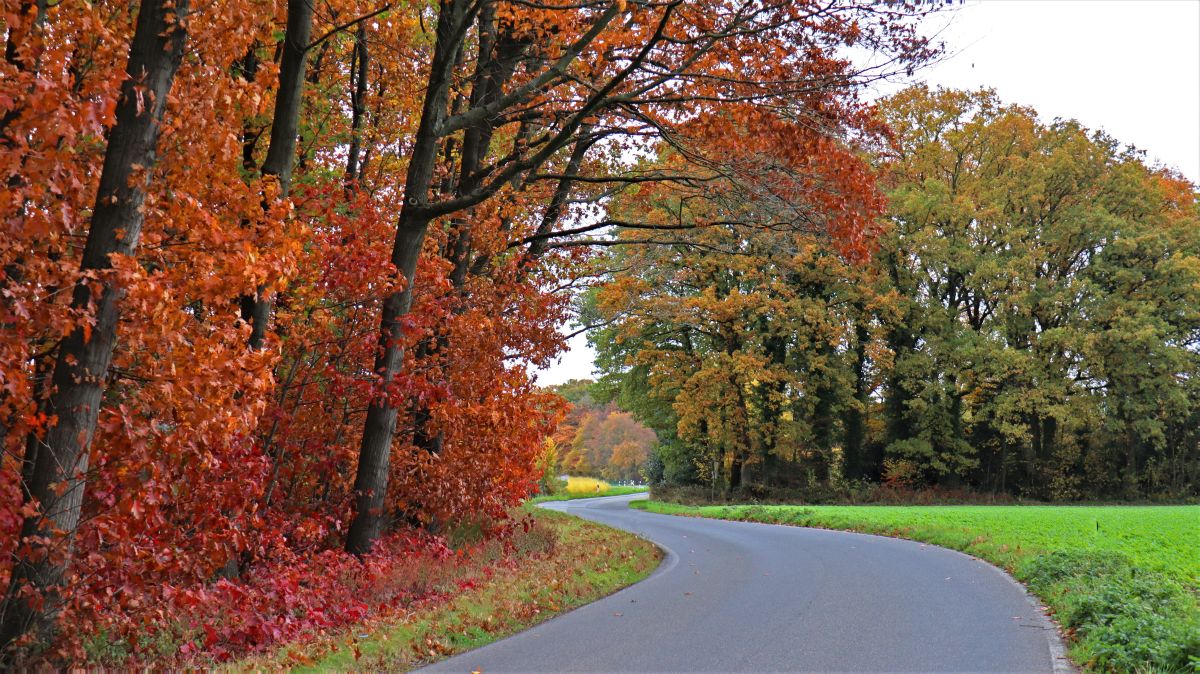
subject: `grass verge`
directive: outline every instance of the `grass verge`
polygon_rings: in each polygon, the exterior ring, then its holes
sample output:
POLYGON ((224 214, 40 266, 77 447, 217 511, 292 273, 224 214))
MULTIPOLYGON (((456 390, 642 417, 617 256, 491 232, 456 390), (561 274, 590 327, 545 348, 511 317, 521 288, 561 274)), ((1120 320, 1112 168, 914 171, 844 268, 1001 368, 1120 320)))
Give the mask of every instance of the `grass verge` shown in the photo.
POLYGON ((255 671, 289 669, 296 671, 404 671, 487 644, 530 627, 563 612, 601 598, 648 576, 661 562, 661 551, 649 542, 625 532, 560 513, 530 508, 536 525, 548 533, 546 543, 497 560, 478 577, 461 578, 436 592, 431 598, 394 615, 382 617, 338 636, 284 648, 267 657, 249 659, 228 667, 226 671, 255 671))
POLYGON ((1075 662, 1093 671, 1134 672, 1200 672, 1200 535, 1200 506, 765 506, 761 505, 691 506, 643 500, 632 505, 652 512, 855 531, 918 540, 970 553, 1004 568, 1030 588, 1055 614, 1071 642, 1069 654, 1075 662))
POLYGON ((534 503, 538 503, 550 501, 561 501, 588 498, 592 498, 642 493, 647 491, 647 487, 631 486, 612 486, 605 490, 600 492, 590 493, 571 493, 565 492, 549 495, 542 495, 531 498, 529 502, 534 503))

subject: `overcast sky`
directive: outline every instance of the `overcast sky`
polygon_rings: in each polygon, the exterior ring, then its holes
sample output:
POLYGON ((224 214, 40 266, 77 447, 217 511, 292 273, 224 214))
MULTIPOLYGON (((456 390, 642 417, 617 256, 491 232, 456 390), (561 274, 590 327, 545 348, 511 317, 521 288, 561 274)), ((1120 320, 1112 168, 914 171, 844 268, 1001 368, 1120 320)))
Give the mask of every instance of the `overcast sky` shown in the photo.
MULTIPOLYGON (((1145 151, 1149 161, 1177 168, 1194 183, 1200 182, 1200 0, 975 0, 928 21, 928 31, 946 43, 948 58, 916 74, 914 79, 952 88, 994 87, 1003 101, 1033 106, 1047 122, 1057 117, 1077 119, 1089 128, 1101 128, 1120 141, 1145 151)), ((593 353, 582 334, 571 341, 571 348, 557 364, 537 373, 538 384, 548 385, 591 376, 593 353)), ((879 86, 875 94, 887 94, 900 84, 879 86)))

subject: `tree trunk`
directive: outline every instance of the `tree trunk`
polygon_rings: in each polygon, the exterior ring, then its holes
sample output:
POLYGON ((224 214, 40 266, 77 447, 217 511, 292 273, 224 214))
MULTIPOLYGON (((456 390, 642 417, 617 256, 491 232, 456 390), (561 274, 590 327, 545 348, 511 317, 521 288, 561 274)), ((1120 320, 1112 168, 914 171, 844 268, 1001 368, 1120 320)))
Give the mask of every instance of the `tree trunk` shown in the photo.
MULTIPOLYGON (((285 198, 289 192, 295 161, 297 137, 305 77, 305 64, 309 47, 313 17, 313 7, 310 0, 289 0, 279 78, 279 87, 276 98, 267 155, 260 170, 262 176, 274 176, 278 180, 279 198, 285 198)), ((262 349, 270 320, 272 302, 268 283, 257 287, 253 295, 245 295, 240 298, 241 319, 252 325, 247 347, 255 351, 262 349)), ((244 133, 243 152, 243 165, 252 169, 254 165, 254 146, 257 138, 244 133)), ((268 506, 281 459, 271 453, 269 437, 263 444, 272 461, 272 475, 267 491, 266 502, 268 506)), ((259 65, 253 46, 243 62, 243 75, 252 80, 259 65)), ((239 558, 235 555, 220 570, 219 575, 226 578, 236 578, 240 572, 239 558)), ((262 206, 265 211, 269 208, 269 203, 264 199, 262 206)))
MULTIPOLYGON (((116 340, 123 290, 109 280, 101 281, 99 296, 94 298, 89 284, 81 281, 75 289, 71 306, 84 311, 94 308, 94 326, 75 328, 61 344, 52 377, 54 390, 49 400, 49 411, 57 417, 57 423, 47 431, 37 454, 28 495, 39 504, 39 514, 24 521, 22 538, 55 537, 62 531, 64 548, 20 560, 14 568, 0 627, 0 648, 32 629, 37 641, 48 642, 53 636, 57 614, 63 604, 58 592, 68 570, 72 543, 80 518, 89 452, 116 340), (18 597, 29 586, 41 603, 18 597)), ((144 220, 145 188, 156 160, 156 148, 166 101, 181 58, 186 35, 182 19, 187 11, 188 0, 146 0, 140 7, 115 121, 109 138, 95 206, 81 264, 83 273, 111 269, 110 255, 132 255, 137 245, 144 220)))
POLYGON ((412 285, 421 248, 428 223, 405 219, 402 214, 402 225, 398 232, 391 261, 405 278, 404 290, 390 295, 384 301, 380 332, 380 350, 374 367, 380 378, 381 388, 368 407, 360 449, 355 484, 355 513, 347 537, 346 550, 354 554, 366 554, 383 531, 391 445, 396 426, 397 408, 388 389, 400 371, 404 355, 400 319, 409 312, 412 302, 412 285))
POLYGON ((865 324, 859 322, 855 327, 856 340, 852 370, 854 375, 854 404, 847 406, 844 420, 845 434, 843 449, 843 475, 846 479, 855 480, 866 478, 879 468, 868 465, 870 459, 865 454, 867 411, 869 403, 869 385, 866 365, 867 359, 866 350, 869 334, 865 324))
MULTIPOLYGON (((917 343, 916 336, 910 328, 912 316, 910 310, 906 310, 889 328, 887 335, 888 348, 894 353, 892 367, 887 377, 887 388, 883 406, 886 428, 886 439, 879 453, 881 468, 886 447, 897 441, 912 438, 913 432, 907 418, 909 400, 911 396, 904 386, 905 381, 898 371, 902 360, 913 351, 917 343)), ((907 295, 912 296, 911 292, 905 289, 900 278, 902 251, 896 250, 889 253, 886 257, 886 267, 893 287, 907 295)))
MULTIPOLYGON (((963 396, 960 390, 957 373, 951 371, 947 376, 945 391, 948 401, 948 412, 951 424, 951 438, 955 452, 961 447, 966 446, 963 419, 963 396)), ((937 484, 952 489, 960 488, 962 484, 962 475, 956 470, 937 476, 937 484)))
POLYGON ((728 493, 731 494, 740 489, 742 484, 743 462, 740 456, 733 449, 733 456, 730 462, 728 485, 728 493))
POLYGON ((912 430, 907 418, 907 410, 910 396, 904 385, 904 380, 897 370, 898 363, 912 351, 916 341, 914 335, 905 327, 894 327, 890 330, 888 338, 889 346, 894 355, 893 367, 887 379, 888 385, 883 407, 886 420, 887 444, 912 437, 912 430))
POLYGON ((465 3, 443 1, 440 7, 436 41, 421 119, 414 141, 405 183, 405 201, 399 217, 391 261, 402 277, 403 287, 386 297, 383 304, 375 370, 381 386, 368 407, 359 453, 355 484, 355 513, 347 536, 346 550, 354 554, 367 554, 383 531, 386 515, 385 505, 391 446, 396 426, 397 406, 389 389, 402 366, 404 353, 401 320, 410 310, 413 297, 413 283, 424 237, 432 217, 427 207, 438 147, 438 129, 445 115, 454 57, 461 35, 457 28, 466 11, 465 3))
MULTIPOLYGON (((289 0, 286 29, 279 75, 279 88, 276 98, 268 151, 261 170, 263 176, 274 176, 278 180, 280 198, 286 197, 289 191, 295 160, 299 121, 305 77, 305 66, 311 35, 313 16, 313 3, 309 0, 289 0)), ((242 297, 242 317, 253 326, 248 345, 252 350, 262 349, 271 313, 271 301, 268 284, 263 284, 256 289, 255 295, 242 297)))
POLYGON ((1142 495, 1141 484, 1141 478, 1138 459, 1140 442, 1134 430, 1131 422, 1126 421, 1125 446, 1125 465, 1123 471, 1123 478, 1126 494, 1126 498, 1135 499, 1142 495))
POLYGON ((366 22, 361 22, 357 30, 351 66, 351 74, 353 85, 351 92, 351 137, 347 155, 347 165, 345 179, 348 192, 352 192, 361 176, 360 158, 362 143, 362 129, 364 125, 365 109, 365 101, 367 92, 369 59, 366 22))
POLYGON ((1057 452, 1058 424, 1057 418, 1052 416, 1047 416, 1042 419, 1042 457, 1047 460, 1051 460, 1057 452))
POLYGON ((828 483, 832 458, 832 450, 834 443, 835 420, 834 411, 837 401, 837 391, 830 379, 832 368, 831 364, 836 356, 833 346, 827 342, 821 348, 826 370, 820 374, 816 381, 815 399, 812 424, 814 450, 812 465, 816 481, 821 484, 828 483))
POLYGON ((1038 482, 1039 478, 1038 463, 1040 457, 1042 424, 1035 413, 1025 414, 1025 420, 1030 429, 1030 442, 1022 444, 1023 456, 1024 484, 1027 489, 1034 493, 1038 491, 1040 486, 1038 482))
MULTIPOLYGON (((482 3, 477 21, 478 55, 468 103, 470 110, 492 104, 499 98, 505 84, 511 79, 528 43, 517 40, 508 32, 497 32, 496 2, 482 3)), ((480 171, 491 150, 495 118, 483 117, 465 130, 460 154, 461 158, 457 179, 448 181, 453 187, 454 197, 461 197, 475 190, 481 183, 480 171)), ((446 256, 452 265, 450 280, 456 296, 453 311, 458 315, 466 310, 467 289, 466 285, 473 258, 471 211, 452 219, 446 256)), ((445 432, 432 426, 433 416, 427 403, 417 400, 413 406, 413 442, 416 447, 430 453, 441 453, 445 441, 445 432)), ((450 337, 446 329, 438 329, 428 344, 421 345, 427 353, 439 358, 449 351, 450 337)), ((462 62, 461 48, 456 56, 456 62, 462 62)))

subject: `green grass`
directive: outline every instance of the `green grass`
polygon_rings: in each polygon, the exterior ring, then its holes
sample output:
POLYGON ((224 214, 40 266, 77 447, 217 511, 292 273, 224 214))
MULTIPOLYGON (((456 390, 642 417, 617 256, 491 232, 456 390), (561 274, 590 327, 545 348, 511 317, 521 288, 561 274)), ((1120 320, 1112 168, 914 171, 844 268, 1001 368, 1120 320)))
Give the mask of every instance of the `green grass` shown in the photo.
POLYGON ((909 538, 967 552, 1006 568, 1044 601, 1072 637, 1071 658, 1095 671, 1200 671, 1200 506, 687 506, 657 502, 640 502, 632 505, 655 512, 847 530, 909 538))
POLYGON ((520 631, 573 608, 599 599, 648 576, 662 560, 659 548, 631 534, 560 513, 530 508, 539 525, 550 529, 553 541, 548 550, 525 555, 515 563, 498 565, 480 583, 446 589, 443 597, 408 611, 356 627, 348 633, 317 642, 285 648, 268 657, 243 661, 225 669, 236 671, 273 671, 287 668, 296 671, 404 671, 487 644, 520 631))
POLYGON ((538 503, 550 501, 560 501, 587 498, 594 498, 606 496, 615 496, 646 492, 648 487, 640 486, 612 486, 608 490, 600 492, 594 493, 573 494, 564 492, 551 495, 542 495, 534 497, 528 501, 532 503, 538 503))

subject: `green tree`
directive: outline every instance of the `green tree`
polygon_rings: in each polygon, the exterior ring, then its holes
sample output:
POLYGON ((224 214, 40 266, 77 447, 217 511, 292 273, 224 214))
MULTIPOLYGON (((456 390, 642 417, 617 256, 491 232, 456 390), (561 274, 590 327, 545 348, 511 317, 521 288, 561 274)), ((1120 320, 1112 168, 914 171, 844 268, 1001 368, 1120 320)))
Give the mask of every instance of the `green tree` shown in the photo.
POLYGON ((913 487, 970 488, 1054 499, 1196 493, 1200 456, 1195 428, 1200 334, 1200 228, 1195 187, 1175 174, 1148 166, 1138 153, 1073 121, 1042 122, 1031 108, 1003 104, 992 91, 961 92, 914 87, 882 103, 879 111, 894 135, 874 153, 878 176, 890 199, 868 262, 822 235, 837 216, 815 203, 798 219, 796 203, 780 204, 762 187, 690 193, 687 186, 645 188, 616 200, 610 209, 676 229, 670 245, 638 246, 628 232, 614 236, 607 283, 584 296, 580 309, 587 322, 606 325, 591 335, 602 376, 595 389, 599 399, 617 400, 660 435, 650 463, 656 478, 668 483, 705 482, 715 490, 827 485, 841 479, 879 478, 913 487))
POLYGON ((1150 168, 1114 140, 1067 120, 1044 125, 1029 108, 1002 105, 993 92, 931 91, 920 86, 893 97, 882 108, 896 135, 896 148, 879 162, 890 184, 892 232, 883 240, 880 260, 906 306, 888 330, 895 361, 887 392, 890 461, 897 474, 949 485, 969 477, 976 485, 1046 497, 1071 497, 1117 493, 1107 476, 1122 470, 1122 495, 1145 495, 1145 469, 1162 449, 1169 420, 1188 414, 1183 382, 1195 376, 1196 292, 1195 194, 1191 185, 1150 168))

